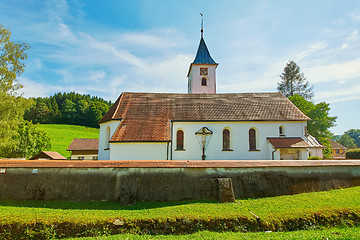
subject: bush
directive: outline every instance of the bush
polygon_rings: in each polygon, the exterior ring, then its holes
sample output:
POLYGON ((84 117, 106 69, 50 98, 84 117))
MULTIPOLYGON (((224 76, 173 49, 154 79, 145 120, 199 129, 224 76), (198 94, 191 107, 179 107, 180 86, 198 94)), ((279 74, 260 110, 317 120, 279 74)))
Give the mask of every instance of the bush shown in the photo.
POLYGON ((308 160, 321 160, 323 159, 318 156, 311 156, 313 157, 308 157, 308 160))
POLYGON ((360 148, 356 148, 358 149, 351 149, 346 152, 346 159, 360 159, 360 148))

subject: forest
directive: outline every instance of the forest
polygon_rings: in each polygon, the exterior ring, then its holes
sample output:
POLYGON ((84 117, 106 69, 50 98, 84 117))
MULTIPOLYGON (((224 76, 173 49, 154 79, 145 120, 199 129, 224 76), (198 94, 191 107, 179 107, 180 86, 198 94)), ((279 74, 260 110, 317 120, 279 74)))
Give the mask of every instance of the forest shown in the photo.
POLYGON ((31 107, 25 111, 24 119, 33 123, 50 124, 66 124, 79 125, 93 127, 99 127, 98 122, 109 109, 112 103, 96 96, 91 97, 90 95, 83 95, 73 92, 68 93, 57 93, 52 96, 44 98, 39 97, 37 98, 31 98, 31 107))

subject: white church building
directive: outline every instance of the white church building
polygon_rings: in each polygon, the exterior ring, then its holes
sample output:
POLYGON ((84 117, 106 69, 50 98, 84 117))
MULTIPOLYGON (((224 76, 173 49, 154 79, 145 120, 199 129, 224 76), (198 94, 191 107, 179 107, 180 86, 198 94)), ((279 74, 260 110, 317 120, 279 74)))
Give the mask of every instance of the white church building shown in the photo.
POLYGON ((274 160, 307 159, 314 146, 307 140, 306 125, 309 118, 305 115, 280 93, 250 93, 216 94, 216 69, 218 65, 211 57, 202 35, 194 62, 190 64, 188 75, 188 94, 166 93, 138 93, 126 92, 122 93, 111 108, 100 121, 99 150, 99 160, 274 160))

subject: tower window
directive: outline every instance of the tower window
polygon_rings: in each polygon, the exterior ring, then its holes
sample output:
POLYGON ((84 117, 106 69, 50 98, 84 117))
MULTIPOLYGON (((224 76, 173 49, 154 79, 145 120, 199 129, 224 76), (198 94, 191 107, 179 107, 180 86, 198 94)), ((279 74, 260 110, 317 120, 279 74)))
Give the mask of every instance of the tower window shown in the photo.
POLYGON ((256 130, 252 128, 252 129, 249 130, 249 150, 252 151, 256 151, 256 130))
POLYGON ((204 76, 204 78, 202 78, 201 83, 202 86, 207 86, 207 80, 204 76))
POLYGON ((178 130, 177 133, 177 137, 176 142, 177 140, 176 150, 184 150, 184 132, 182 130, 178 130))

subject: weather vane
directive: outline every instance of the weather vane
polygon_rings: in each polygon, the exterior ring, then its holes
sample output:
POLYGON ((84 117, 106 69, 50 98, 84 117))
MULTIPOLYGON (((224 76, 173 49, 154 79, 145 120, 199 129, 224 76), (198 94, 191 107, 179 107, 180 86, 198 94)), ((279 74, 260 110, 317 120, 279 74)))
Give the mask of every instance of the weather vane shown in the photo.
POLYGON ((201 19, 201 39, 203 36, 203 31, 204 33, 203 26, 203 13, 200 13, 201 19))

